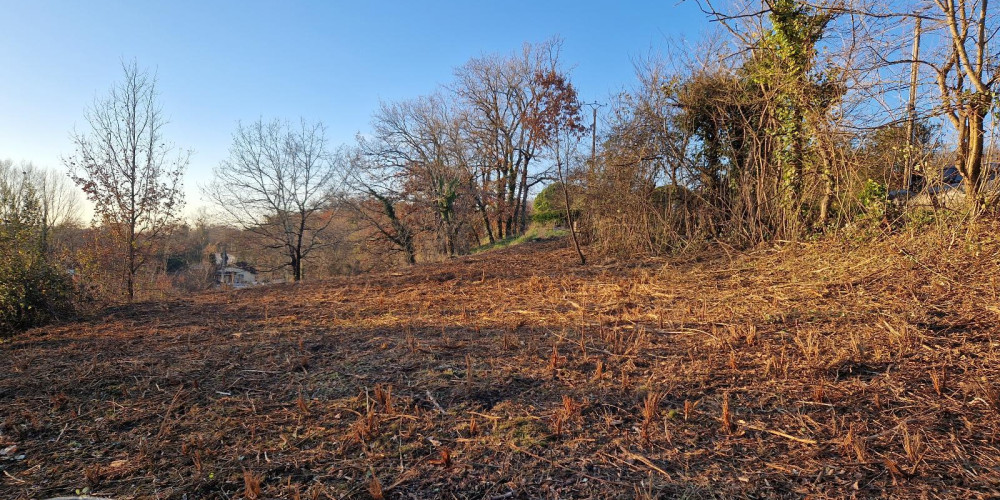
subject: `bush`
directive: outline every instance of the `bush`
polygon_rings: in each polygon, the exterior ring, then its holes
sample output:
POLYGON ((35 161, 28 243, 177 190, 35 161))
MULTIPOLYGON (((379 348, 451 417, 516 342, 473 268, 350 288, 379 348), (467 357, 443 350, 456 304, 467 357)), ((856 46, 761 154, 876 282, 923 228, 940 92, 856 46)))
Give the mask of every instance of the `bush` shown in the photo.
POLYGON ((45 324, 54 319, 66 316, 72 312, 73 283, 67 274, 49 263, 39 255, 19 249, 3 248, 7 251, 0 259, 0 337, 9 336, 19 331, 45 324))
POLYGON ((853 221, 848 227, 848 234, 850 238, 861 241, 882 237, 888 232, 892 232, 901 228, 904 218, 905 207, 889 201, 887 185, 880 183, 867 178, 862 185, 856 197, 857 202, 856 206, 861 207, 854 216, 853 221))
POLYGON ((33 185, 24 178, 13 178, 9 175, 2 175, 0 179, 0 337, 10 335, 21 330, 41 325, 72 310, 72 284, 68 275, 49 262, 47 254, 47 230, 43 200, 33 185))
POLYGON ((870 179, 867 179, 862 187, 861 191, 858 196, 858 200, 865 212, 867 216, 876 219, 881 219, 886 216, 886 212, 888 204, 888 191, 886 186, 870 179))
POLYGON ((934 224, 936 220, 937 216, 934 210, 926 209, 919 209, 911 211, 908 215, 908 228, 912 231, 920 231, 934 224))
MULTIPOLYGON (((565 202, 562 182, 554 182, 543 189, 534 199, 532 221, 543 224, 551 222, 566 223, 565 202)), ((579 194, 579 187, 571 184, 569 187, 573 219, 579 219, 581 212, 582 198, 579 194)))

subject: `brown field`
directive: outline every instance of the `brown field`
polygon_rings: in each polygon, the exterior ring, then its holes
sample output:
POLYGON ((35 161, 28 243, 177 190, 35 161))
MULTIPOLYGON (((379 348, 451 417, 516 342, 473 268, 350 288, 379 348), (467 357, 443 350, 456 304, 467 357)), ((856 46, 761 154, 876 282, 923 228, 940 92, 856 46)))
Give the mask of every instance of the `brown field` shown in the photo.
POLYGON ((117 308, 89 320, 31 331, 0 345, 0 498, 44 498, 80 492, 112 498, 613 498, 850 497, 975 498, 1000 496, 1000 362, 994 342, 1000 341, 997 242, 991 229, 970 238, 934 234, 863 244, 827 241, 739 253, 716 252, 710 257, 647 261, 640 265, 577 265, 564 240, 534 243, 401 272, 232 292, 211 292, 170 301, 117 308))

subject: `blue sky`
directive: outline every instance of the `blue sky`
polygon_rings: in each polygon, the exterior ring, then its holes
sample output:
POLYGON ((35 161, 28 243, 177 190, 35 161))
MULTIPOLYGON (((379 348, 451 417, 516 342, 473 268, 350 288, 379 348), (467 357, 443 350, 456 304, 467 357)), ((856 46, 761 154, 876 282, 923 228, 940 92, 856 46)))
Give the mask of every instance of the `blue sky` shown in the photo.
POLYGON ((238 120, 250 121, 258 117, 320 120, 327 124, 329 139, 335 145, 352 141, 356 132, 365 132, 379 100, 402 100, 426 94, 451 80, 453 69, 474 56, 517 51, 524 42, 540 42, 557 35, 564 39, 563 60, 585 100, 608 101, 608 96, 633 82, 633 60, 664 49, 668 40, 697 40, 711 25, 693 1, 608 2, 586 1, 386 1, 382 2, 146 1, 0 1, 4 22, 0 41, 0 159, 29 160, 41 166, 62 168, 60 158, 72 152, 70 134, 75 127, 84 129, 83 110, 121 77, 121 59, 132 59, 157 73, 163 109, 170 121, 164 135, 179 147, 195 150, 186 177, 189 212, 201 204, 196 186, 209 181, 211 169, 226 157, 232 131, 238 120))

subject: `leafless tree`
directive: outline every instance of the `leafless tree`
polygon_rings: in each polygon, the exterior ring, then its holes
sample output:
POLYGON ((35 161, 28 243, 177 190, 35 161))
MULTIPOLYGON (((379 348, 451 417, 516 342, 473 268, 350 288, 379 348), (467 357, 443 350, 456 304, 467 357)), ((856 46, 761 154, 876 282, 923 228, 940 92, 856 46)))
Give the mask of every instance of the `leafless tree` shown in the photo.
POLYGON ((491 242, 522 232, 527 222, 527 199, 530 189, 536 184, 552 178, 547 171, 532 172, 540 145, 537 129, 531 125, 530 121, 540 103, 539 89, 535 85, 534 75, 558 66, 559 40, 554 40, 535 46, 526 43, 520 54, 513 56, 488 56, 471 60, 456 71, 457 81, 453 89, 460 101, 466 108, 466 133, 475 156, 472 162, 474 178, 478 180, 477 202, 486 222, 486 232, 491 242))
POLYGON ((461 217, 467 214, 461 208, 464 204, 464 187, 468 185, 469 172, 465 163, 463 139, 456 114, 440 94, 407 101, 382 104, 373 119, 373 138, 369 141, 363 141, 364 153, 401 180, 399 187, 411 201, 429 213, 433 227, 429 228, 436 232, 443 254, 454 257, 458 245, 457 238, 465 220, 461 217))
POLYGON ((71 226, 78 225, 82 222, 79 215, 80 207, 80 192, 62 172, 52 169, 38 167, 29 161, 23 161, 19 163, 8 159, 0 161, 0 181, 12 185, 23 183, 29 183, 35 190, 40 202, 45 226, 49 228, 66 225, 71 226))
POLYGON ((136 273, 147 263, 151 248, 157 244, 183 205, 182 177, 190 156, 190 151, 177 151, 164 140, 163 131, 166 122, 159 104, 155 75, 141 69, 133 62, 122 62, 124 79, 112 88, 106 97, 97 100, 85 113, 89 131, 74 133, 75 153, 64 160, 72 179, 79 185, 94 204, 96 221, 106 225, 114 236, 122 254, 127 297, 130 302, 134 298, 136 273))
POLYGON ((406 263, 411 265, 416 262, 416 237, 421 229, 412 193, 405 188, 408 180, 406 172, 382 156, 387 147, 384 143, 359 138, 359 146, 351 151, 348 155, 351 166, 347 183, 349 188, 342 198, 344 205, 351 208, 361 227, 368 233, 367 237, 371 243, 387 245, 390 252, 401 253, 406 263))
POLYGON ((43 253, 48 252, 53 229, 78 226, 82 222, 79 217, 80 201, 79 191, 64 174, 55 170, 36 167, 33 163, 25 161, 17 164, 9 160, 0 160, 0 182, 9 186, 23 185, 29 186, 38 202, 40 221, 39 243, 43 253))
POLYGON ((80 192, 67 178, 65 173, 50 169, 36 168, 35 181, 40 188, 46 220, 47 227, 70 226, 76 226, 81 224, 80 211, 81 205, 80 192))
POLYGON ((942 100, 944 114, 958 132, 959 167, 965 179, 966 194, 974 210, 978 210, 983 187, 983 161, 986 138, 985 123, 990 111, 995 107, 995 88, 1000 75, 997 63, 1000 55, 990 43, 998 31, 996 12, 988 10, 988 0, 933 0, 941 17, 947 43, 943 61, 931 65, 936 73, 936 79, 942 100))
POLYGON ((328 149, 323 123, 309 123, 304 119, 297 125, 279 120, 265 121, 261 119, 247 125, 239 124, 233 136, 229 157, 214 169, 214 180, 203 190, 230 222, 258 236, 267 248, 282 250, 287 260, 283 265, 291 269, 295 281, 303 280, 303 263, 311 251, 322 245, 332 219, 330 200, 342 185, 344 174, 343 166, 328 149))

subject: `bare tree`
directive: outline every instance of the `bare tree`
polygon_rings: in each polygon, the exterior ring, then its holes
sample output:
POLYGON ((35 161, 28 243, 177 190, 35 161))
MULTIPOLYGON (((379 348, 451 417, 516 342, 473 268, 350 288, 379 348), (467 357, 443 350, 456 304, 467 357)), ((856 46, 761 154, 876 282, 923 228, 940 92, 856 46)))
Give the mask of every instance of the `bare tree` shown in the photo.
POLYGON ((23 161, 16 164, 11 159, 0 160, 0 182, 5 182, 9 185, 21 183, 28 183, 34 188, 38 197, 45 227, 50 229, 59 226, 73 226, 78 225, 82 222, 79 217, 80 201, 79 192, 65 174, 53 169, 41 168, 28 161, 23 161))
POLYGON ((983 187, 983 163, 985 140, 985 120, 994 106, 995 87, 1000 76, 997 66, 998 53, 991 50, 990 43, 997 31, 995 24, 995 13, 988 10, 988 0, 933 0, 942 16, 947 41, 946 56, 941 64, 930 64, 934 70, 943 105, 943 113, 956 129, 958 136, 959 167, 965 179, 965 190, 974 211, 979 209, 983 187))
POLYGON ((79 191, 64 174, 55 170, 39 168, 28 162, 23 165, 23 171, 27 180, 37 188, 41 212, 41 242, 43 252, 49 252, 53 231, 58 229, 79 226, 81 222, 79 215, 80 201, 79 191))
MULTIPOLYGON (((962 174, 967 199, 974 214, 985 206, 984 192, 989 175, 985 172, 987 141, 986 123, 995 107, 996 88, 1000 75, 997 62, 1000 55, 994 42, 998 30, 996 9, 986 0, 928 0, 902 5, 902 11, 893 11, 894 4, 872 4, 858 10, 858 16, 870 26, 873 20, 888 23, 879 33, 866 41, 879 70, 905 65, 910 68, 907 88, 910 92, 906 108, 906 122, 911 132, 917 131, 912 124, 922 115, 932 118, 944 117, 954 130, 955 150, 955 165, 962 174), (920 74, 923 68, 928 68, 938 95, 936 105, 930 107, 924 95, 918 98, 918 91, 922 88, 920 74), (903 57, 901 37, 910 37, 908 30, 897 36, 890 36, 905 18, 913 20, 911 56, 903 57), (918 107, 924 108, 920 114, 918 107)), ((877 72, 873 87, 890 96, 903 83, 877 72)), ((884 110, 891 112, 894 106, 879 98, 879 102, 884 110)), ((906 174, 915 168, 907 158, 906 174)), ((904 175, 904 187, 910 183, 909 175, 904 175)), ((909 143, 913 143, 915 136, 908 134, 909 143)), ((915 144, 908 144, 909 149, 918 149, 915 144)))
POLYGON ((166 123, 159 104, 156 77, 133 62, 122 62, 124 79, 113 87, 105 98, 97 100, 85 115, 90 130, 84 133, 74 133, 75 153, 64 160, 72 178, 95 205, 95 219, 108 227, 118 243, 124 262, 124 277, 128 301, 134 300, 136 273, 147 263, 151 248, 159 242, 183 204, 182 177, 190 156, 190 151, 177 151, 163 139, 163 129, 166 123))
POLYGON ((407 101, 382 104, 373 118, 374 135, 371 141, 362 141, 365 155, 403 181, 398 187, 406 192, 408 198, 431 214, 433 229, 437 234, 442 253, 452 257, 456 254, 458 245, 457 238, 463 224, 463 187, 468 184, 469 173, 464 161, 462 138, 459 129, 459 124, 454 112, 439 94, 407 101))
POLYGON ((62 172, 50 169, 35 168, 35 181, 40 188, 45 216, 46 225, 51 228, 61 226, 76 226, 82 223, 79 213, 80 209, 80 200, 79 191, 62 172))
POLYGON ((551 178, 548 171, 532 172, 540 145, 537 128, 532 126, 530 122, 539 104, 540 93, 534 78, 535 74, 558 66, 559 40, 553 40, 536 46, 526 44, 520 54, 515 56, 490 56, 473 59, 456 71, 457 82, 453 88, 459 100, 467 108, 465 129, 470 146, 475 152, 473 173, 479 184, 477 197, 490 241, 516 235, 525 229, 527 218, 527 199, 530 189, 535 185, 551 178))
POLYGON ((386 145, 377 145, 359 138, 360 146, 349 154, 349 160, 352 165, 348 179, 349 191, 342 199, 345 205, 351 207, 361 226, 366 228, 370 235, 368 239, 374 243, 381 242, 388 243, 389 249, 401 253, 408 265, 416 264, 416 248, 415 239, 420 230, 420 224, 415 221, 419 214, 414 210, 413 193, 406 189, 407 179, 406 172, 400 170, 398 166, 382 158, 380 153, 385 151, 386 145))
POLYGON ((344 179, 341 165, 328 150, 324 124, 302 121, 296 126, 280 120, 265 121, 261 119, 248 125, 239 124, 234 134, 229 157, 214 169, 214 179, 204 192, 233 223, 259 237, 265 247, 282 251, 287 259, 282 267, 290 267, 295 281, 303 280, 303 262, 310 252, 324 243, 323 238, 333 219, 330 201, 344 179))

